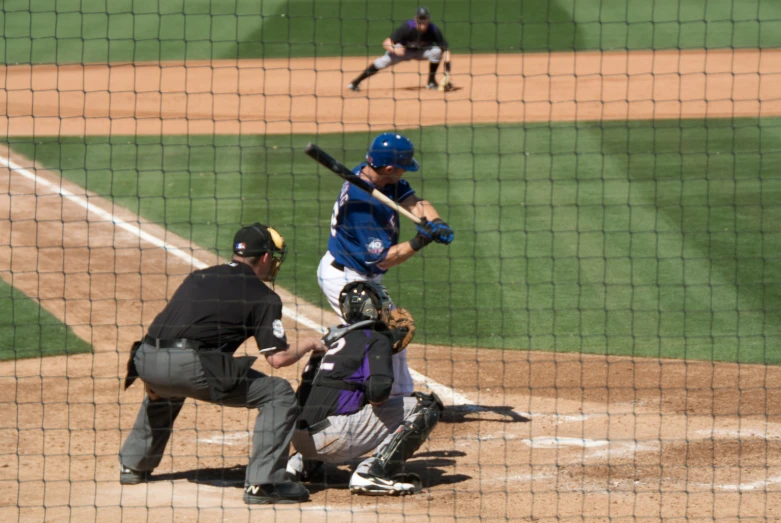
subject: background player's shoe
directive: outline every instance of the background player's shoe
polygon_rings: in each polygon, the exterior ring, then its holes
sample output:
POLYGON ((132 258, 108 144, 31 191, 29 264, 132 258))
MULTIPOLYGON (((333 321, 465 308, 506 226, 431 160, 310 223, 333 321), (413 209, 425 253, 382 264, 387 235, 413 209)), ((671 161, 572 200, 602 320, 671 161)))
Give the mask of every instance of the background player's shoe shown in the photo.
POLYGON ((432 90, 436 90, 438 89, 438 85, 437 84, 433 82, 429 82, 426 87, 427 89, 432 90))
POLYGON ((297 482, 286 482, 282 483, 273 483, 258 485, 252 485, 245 487, 243 499, 246 504, 290 504, 308 501, 309 497, 309 492, 304 486, 297 482))
POLYGON ((150 473, 145 471, 136 471, 127 467, 120 465, 120 483, 123 485, 133 485, 142 483, 147 481, 150 473))
POLYGON ((357 92, 361 91, 358 84, 350 83, 347 87, 350 91, 357 92))

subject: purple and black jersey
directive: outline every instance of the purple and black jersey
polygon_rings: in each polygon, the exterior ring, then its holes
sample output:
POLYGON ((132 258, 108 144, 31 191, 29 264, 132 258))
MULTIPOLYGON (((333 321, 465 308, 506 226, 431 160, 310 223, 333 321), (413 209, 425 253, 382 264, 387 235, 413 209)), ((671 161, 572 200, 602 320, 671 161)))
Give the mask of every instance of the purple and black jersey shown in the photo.
POLYGON ((392 350, 390 342, 387 336, 371 329, 363 329, 350 332, 332 344, 329 350, 321 360, 318 372, 311 389, 308 393, 299 418, 312 425, 333 415, 350 415, 360 410, 369 402, 369 398, 376 402, 384 401, 390 394, 393 381, 392 350), (329 386, 328 382, 349 384, 347 388, 340 388, 329 386))
POLYGON ((448 49, 448 43, 439 28, 430 22, 426 31, 422 33, 417 29, 416 21, 412 19, 407 21, 396 29, 390 36, 391 42, 395 44, 402 44, 405 48, 412 49, 428 49, 435 45, 439 47, 444 51, 448 49))

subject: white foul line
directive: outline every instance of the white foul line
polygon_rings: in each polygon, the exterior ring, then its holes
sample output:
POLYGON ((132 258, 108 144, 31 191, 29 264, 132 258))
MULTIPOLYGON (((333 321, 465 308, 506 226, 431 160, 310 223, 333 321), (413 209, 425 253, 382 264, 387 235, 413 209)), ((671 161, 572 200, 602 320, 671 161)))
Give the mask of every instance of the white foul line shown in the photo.
MULTIPOLYGON (((206 263, 177 247, 169 244, 156 236, 141 230, 139 225, 129 223, 117 217, 112 213, 104 210, 85 199, 60 186, 42 178, 5 157, 0 156, 0 164, 21 175, 35 183, 51 189, 70 201, 112 223, 143 240, 163 249, 194 267, 201 269, 208 267, 206 263)), ((441 396, 445 401, 449 400, 454 405, 463 405, 472 404, 470 400, 450 387, 441 384, 409 368, 411 375, 415 382, 424 386, 441 396)), ((283 315, 304 326, 321 333, 325 332, 325 327, 287 307, 283 307, 283 315)))

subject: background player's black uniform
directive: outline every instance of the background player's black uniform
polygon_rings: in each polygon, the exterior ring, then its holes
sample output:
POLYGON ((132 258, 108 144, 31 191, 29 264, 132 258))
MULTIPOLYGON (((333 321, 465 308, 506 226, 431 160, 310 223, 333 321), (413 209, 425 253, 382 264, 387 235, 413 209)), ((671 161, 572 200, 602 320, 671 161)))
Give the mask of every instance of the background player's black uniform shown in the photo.
POLYGON ((400 44, 409 49, 425 49, 435 45, 439 47, 445 52, 448 48, 448 43, 441 31, 434 23, 429 23, 426 31, 422 33, 417 29, 416 21, 413 19, 407 21, 397 28, 390 36, 390 38, 393 44, 400 44))

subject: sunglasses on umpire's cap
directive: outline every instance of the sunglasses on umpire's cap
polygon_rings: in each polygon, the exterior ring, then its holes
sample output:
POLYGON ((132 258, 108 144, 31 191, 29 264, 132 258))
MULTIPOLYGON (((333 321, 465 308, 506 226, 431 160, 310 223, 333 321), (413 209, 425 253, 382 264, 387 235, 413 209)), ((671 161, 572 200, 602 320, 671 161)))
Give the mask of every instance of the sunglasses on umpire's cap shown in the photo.
POLYGON ((235 234, 233 242, 233 253, 242 257, 254 257, 261 256, 266 253, 270 254, 272 258, 272 262, 267 280, 273 283, 281 265, 286 256, 287 250, 284 238, 275 229, 256 222, 256 223, 242 228, 235 234))

